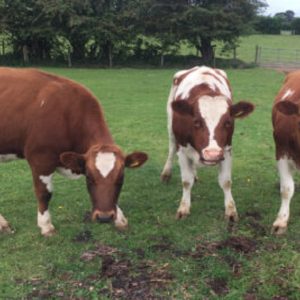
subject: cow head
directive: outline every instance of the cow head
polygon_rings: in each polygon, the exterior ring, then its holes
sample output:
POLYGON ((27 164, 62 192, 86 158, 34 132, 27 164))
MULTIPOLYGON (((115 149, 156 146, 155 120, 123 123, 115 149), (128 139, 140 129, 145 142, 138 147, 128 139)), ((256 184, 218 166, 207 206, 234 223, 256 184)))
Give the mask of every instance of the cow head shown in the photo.
POLYGON ((87 186, 91 199, 93 208, 92 213, 92 219, 103 222, 115 221, 116 226, 122 227, 119 214, 123 214, 117 205, 119 195, 123 184, 125 167, 134 168, 141 166, 148 158, 147 154, 140 152, 134 152, 128 155, 124 156, 121 150, 116 145, 94 145, 84 154, 80 154, 73 152, 65 152, 60 155, 60 159, 63 165, 67 168, 78 174, 85 174, 87 186))
POLYGON ((172 103, 172 108, 176 115, 173 125, 173 129, 176 135, 183 140, 178 142, 184 145, 189 143, 199 152, 201 163, 208 165, 213 165, 219 162, 223 159, 224 150, 226 146, 230 146, 234 127, 234 122, 235 118, 243 118, 250 114, 254 109, 254 105, 248 102, 243 101, 233 104, 224 96, 203 96, 192 103, 185 100, 177 100, 172 103))

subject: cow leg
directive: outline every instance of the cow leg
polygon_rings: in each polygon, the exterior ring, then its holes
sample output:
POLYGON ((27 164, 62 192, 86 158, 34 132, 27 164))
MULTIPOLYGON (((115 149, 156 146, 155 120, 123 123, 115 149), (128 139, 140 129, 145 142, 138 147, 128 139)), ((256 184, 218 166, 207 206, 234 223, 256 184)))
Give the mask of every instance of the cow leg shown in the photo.
POLYGON ((169 151, 167 159, 162 172, 161 175, 161 181, 163 182, 167 182, 170 180, 171 176, 172 168, 174 157, 176 153, 176 144, 174 135, 172 131, 172 128, 169 128, 169 151))
POLYGON ((4 217, 0 214, 0 232, 10 232, 9 224, 8 223, 4 217))
POLYGON ((192 162, 185 154, 180 151, 179 150, 178 155, 182 181, 183 191, 182 198, 180 204, 180 205, 177 211, 176 218, 179 219, 183 218, 189 215, 190 214, 191 198, 191 190, 194 183, 195 177, 195 168, 192 162))
POLYGON ((281 202, 281 206, 276 219, 273 225, 272 231, 276 234, 282 234, 286 231, 289 218, 290 202, 292 197, 294 193, 294 183, 292 171, 287 158, 284 158, 279 160, 277 164, 280 178, 280 184, 281 202))
POLYGON ((232 160, 231 153, 229 150, 225 150, 224 155, 224 159, 220 164, 219 169, 218 182, 224 193, 225 214, 225 218, 229 221, 237 221, 238 219, 238 215, 231 191, 231 185, 232 183, 231 178, 232 160))
POLYGON ((40 172, 33 172, 33 178, 34 182, 35 192, 38 202, 38 206, 37 223, 41 230, 41 234, 46 237, 51 236, 55 233, 55 229, 51 221, 51 216, 48 208, 50 199, 51 199, 53 187, 52 186, 52 173, 45 173, 41 174, 40 172), (45 174, 50 174, 48 175, 43 175, 45 174))

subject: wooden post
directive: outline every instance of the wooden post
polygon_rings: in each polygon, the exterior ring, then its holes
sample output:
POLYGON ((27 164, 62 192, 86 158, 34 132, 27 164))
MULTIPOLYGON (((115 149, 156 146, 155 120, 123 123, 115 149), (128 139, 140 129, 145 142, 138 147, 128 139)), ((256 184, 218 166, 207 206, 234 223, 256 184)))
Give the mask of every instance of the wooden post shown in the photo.
POLYGON ((5 42, 6 41, 2 40, 2 55, 5 55, 5 42))
POLYGON ((71 52, 70 48, 69 48, 67 53, 68 67, 71 68, 72 67, 71 52))
POLYGON ((254 61, 256 66, 257 65, 259 64, 258 57, 259 59, 259 47, 260 46, 256 45, 255 50, 255 59, 254 61))

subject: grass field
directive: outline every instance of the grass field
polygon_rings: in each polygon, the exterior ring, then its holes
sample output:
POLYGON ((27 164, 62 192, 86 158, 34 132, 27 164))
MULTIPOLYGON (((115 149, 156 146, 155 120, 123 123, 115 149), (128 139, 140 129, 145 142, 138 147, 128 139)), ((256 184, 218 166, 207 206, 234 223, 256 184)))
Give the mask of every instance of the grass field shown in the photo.
POLYGON ((237 121, 233 144, 233 192, 241 220, 236 226, 228 227, 224 219, 223 194, 217 183, 217 171, 215 167, 201 169, 198 173, 200 180, 193 188, 191 216, 184 220, 176 221, 175 216, 181 194, 179 168, 176 164, 171 182, 167 185, 160 184, 159 177, 167 152, 167 139, 165 106, 172 76, 175 70, 142 70, 124 69, 116 70, 58 69, 52 68, 47 71, 69 77, 87 86, 101 101, 110 128, 116 141, 124 151, 142 150, 149 154, 149 160, 142 168, 127 171, 119 203, 129 221, 129 231, 120 233, 110 224, 93 224, 85 219, 86 212, 90 210, 90 204, 83 179, 70 181, 57 175, 54 181, 54 194, 50 207, 54 224, 58 232, 56 236, 46 239, 40 236, 36 223, 36 201, 34 197, 30 171, 25 161, 2 164, 0 176, 1 184, 0 211, 11 224, 14 230, 14 234, 0 234, 0 299, 196 299, 300 299, 300 195, 296 192, 291 207, 291 220, 287 234, 282 237, 275 237, 269 234, 280 204, 271 125, 271 108, 274 97, 282 82, 283 74, 274 71, 259 69, 237 70, 227 70, 232 86, 235 100, 249 100, 256 104, 256 111, 245 120, 237 121))
MULTIPOLYGON (((239 45, 236 51, 237 55, 237 59, 241 60, 247 63, 252 63, 255 59, 255 50, 256 46, 271 49, 279 49, 289 51, 284 55, 295 55, 293 51, 297 50, 300 52, 300 35, 293 35, 289 36, 285 35, 267 35, 257 34, 241 37, 240 40, 239 45)), ((225 55, 221 53, 223 45, 222 43, 216 43, 216 57, 221 58, 233 58, 233 53, 228 53, 225 55)), ((196 52, 194 48, 190 48, 183 44, 182 50, 181 50, 183 54, 190 54, 195 55, 196 52)), ((277 54, 275 50, 274 56, 275 58, 277 54)), ((268 54, 272 56, 272 53, 268 54)), ((299 60, 299 54, 298 57, 299 60)))

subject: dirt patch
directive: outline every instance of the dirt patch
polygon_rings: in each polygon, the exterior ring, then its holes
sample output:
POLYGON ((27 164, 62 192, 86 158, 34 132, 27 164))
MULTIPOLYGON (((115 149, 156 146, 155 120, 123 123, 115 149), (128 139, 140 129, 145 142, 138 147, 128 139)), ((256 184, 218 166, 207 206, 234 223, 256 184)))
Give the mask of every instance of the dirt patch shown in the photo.
POLYGON ((225 279, 219 278, 214 278, 216 279, 212 279, 206 280, 206 284, 210 287, 212 294, 219 296, 224 295, 226 295, 229 291, 229 289, 227 285, 227 281, 225 279))
POLYGON ((217 246, 218 249, 229 248, 233 249, 234 251, 239 252, 246 254, 252 253, 256 251, 257 249, 257 242, 253 239, 247 237, 239 236, 232 236, 234 237, 230 237, 226 240, 219 242, 217 246))
POLYGON ((118 259, 111 256, 109 257, 105 257, 102 262, 101 274, 101 278, 106 279, 106 278, 111 280, 111 290, 104 289, 100 291, 101 295, 109 297, 113 299, 165 299, 165 297, 160 297, 158 292, 164 290, 167 284, 171 282, 173 278, 169 271, 169 265, 157 266, 153 261, 142 261, 138 263, 133 263, 126 259, 118 259))
POLYGON ((97 244, 95 248, 96 249, 85 251, 80 257, 80 259, 84 261, 90 261, 94 259, 96 257, 110 256, 111 255, 118 252, 119 251, 115 248, 107 245, 101 244, 97 244))
POLYGON ((85 243, 93 240, 93 237, 91 231, 87 230, 85 230, 81 232, 75 236, 72 240, 74 242, 81 242, 85 243))
POLYGON ((226 248, 230 248, 237 252, 239 252, 245 254, 249 254, 255 252, 257 249, 257 242, 253 239, 241 236, 233 236, 225 240, 216 242, 208 242, 196 245, 195 249, 190 255, 195 258, 201 258, 207 256, 216 255, 216 251, 219 250, 226 248))
POLYGON ((252 293, 248 293, 244 295, 243 299, 246 300, 257 300, 258 299, 256 295, 252 293))
POLYGON ((262 220, 262 217, 260 212, 256 210, 250 210, 245 212, 245 217, 249 218, 250 217, 258 221, 262 220))

